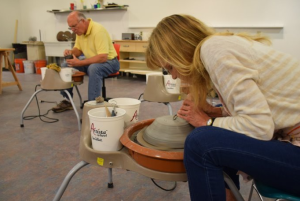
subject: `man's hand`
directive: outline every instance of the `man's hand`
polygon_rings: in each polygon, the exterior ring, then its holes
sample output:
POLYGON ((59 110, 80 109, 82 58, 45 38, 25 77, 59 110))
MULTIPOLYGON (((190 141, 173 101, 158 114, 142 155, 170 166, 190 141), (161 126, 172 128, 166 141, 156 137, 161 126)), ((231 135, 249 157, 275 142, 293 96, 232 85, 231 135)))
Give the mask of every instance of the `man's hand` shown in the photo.
POLYGON ((68 67, 73 67, 80 66, 80 64, 81 60, 79 60, 73 53, 73 59, 67 59, 66 61, 68 65, 68 67))
POLYGON ((64 49, 64 56, 71 55, 72 55, 72 50, 70 50, 66 49, 65 51, 64 49))

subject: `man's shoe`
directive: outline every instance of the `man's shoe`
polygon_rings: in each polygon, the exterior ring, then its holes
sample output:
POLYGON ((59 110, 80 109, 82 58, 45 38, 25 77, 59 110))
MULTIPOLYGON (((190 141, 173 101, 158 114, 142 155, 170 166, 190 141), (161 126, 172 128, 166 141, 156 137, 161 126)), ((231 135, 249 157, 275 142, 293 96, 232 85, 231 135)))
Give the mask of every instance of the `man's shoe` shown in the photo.
POLYGON ((52 108, 52 111, 57 113, 62 112, 68 110, 73 110, 72 104, 68 101, 66 100, 64 100, 60 102, 57 106, 52 108))

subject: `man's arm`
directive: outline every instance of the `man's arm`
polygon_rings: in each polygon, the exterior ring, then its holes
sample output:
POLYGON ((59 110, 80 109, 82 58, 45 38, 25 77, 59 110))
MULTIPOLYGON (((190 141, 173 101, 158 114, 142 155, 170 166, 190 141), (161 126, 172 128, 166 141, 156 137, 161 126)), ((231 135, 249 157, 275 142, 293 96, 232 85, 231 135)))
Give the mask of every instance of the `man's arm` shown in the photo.
POLYGON ((70 59, 66 60, 69 66, 75 67, 78 66, 84 66, 89 65, 95 63, 103 63, 107 61, 107 59, 108 55, 106 54, 99 54, 93 57, 87 59, 81 60, 77 59, 75 54, 73 54, 73 59, 70 59))
POLYGON ((74 48, 71 50, 66 49, 64 52, 64 56, 71 55, 76 55, 74 56, 79 57, 82 53, 82 51, 76 48, 74 48))

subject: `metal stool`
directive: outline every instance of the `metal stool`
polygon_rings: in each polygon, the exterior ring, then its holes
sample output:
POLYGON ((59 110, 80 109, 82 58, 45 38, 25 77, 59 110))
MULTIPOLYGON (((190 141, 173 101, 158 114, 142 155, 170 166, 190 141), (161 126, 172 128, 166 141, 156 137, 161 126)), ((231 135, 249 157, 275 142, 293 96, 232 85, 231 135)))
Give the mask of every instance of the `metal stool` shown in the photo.
POLYGON ((250 201, 252 197, 253 192, 253 188, 256 191, 261 201, 263 201, 262 195, 263 196, 269 198, 273 198, 276 200, 281 200, 296 201, 300 201, 300 197, 297 197, 295 196, 276 189, 265 185, 262 183, 258 181, 253 181, 250 191, 249 197, 248 201, 250 201))

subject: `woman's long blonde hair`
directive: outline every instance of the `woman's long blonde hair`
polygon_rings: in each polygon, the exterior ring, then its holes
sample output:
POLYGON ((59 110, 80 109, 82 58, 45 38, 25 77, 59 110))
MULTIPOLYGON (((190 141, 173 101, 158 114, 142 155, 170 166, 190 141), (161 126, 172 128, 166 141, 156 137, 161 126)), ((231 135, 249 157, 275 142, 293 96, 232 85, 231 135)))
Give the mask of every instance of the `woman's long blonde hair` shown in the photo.
POLYGON ((258 35, 252 36, 244 33, 238 34, 228 32, 224 33, 218 33, 213 29, 209 27, 199 20, 189 15, 183 15, 176 14, 167 17, 160 21, 156 28, 153 31, 149 39, 149 44, 146 53, 146 62, 148 67, 152 69, 162 68, 162 63, 170 65, 177 70, 177 71, 181 76, 182 82, 189 84, 189 90, 198 108, 202 108, 205 104, 207 95, 212 88, 211 80, 200 58, 201 45, 210 37, 214 35, 238 35, 247 39, 262 42, 270 43, 269 39, 258 35))

